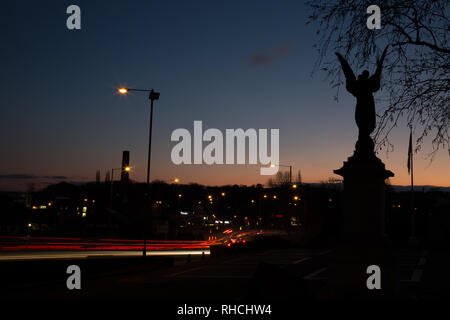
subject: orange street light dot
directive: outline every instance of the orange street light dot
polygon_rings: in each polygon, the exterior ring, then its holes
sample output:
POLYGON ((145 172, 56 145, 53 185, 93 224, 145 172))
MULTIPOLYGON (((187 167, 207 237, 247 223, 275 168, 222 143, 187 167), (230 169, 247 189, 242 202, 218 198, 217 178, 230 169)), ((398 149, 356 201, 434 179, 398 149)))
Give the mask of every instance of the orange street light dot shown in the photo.
POLYGON ((128 89, 124 88, 120 88, 119 87, 118 92, 122 94, 126 94, 128 91, 128 89))
POLYGON ((292 187, 294 188, 297 188, 297 185, 295 184, 294 183, 292 187))
POLYGON ((123 169, 127 172, 129 172, 131 169, 131 167, 128 166, 123 169))
POLYGON ((174 178, 174 182, 177 183, 180 181, 178 178, 174 178))

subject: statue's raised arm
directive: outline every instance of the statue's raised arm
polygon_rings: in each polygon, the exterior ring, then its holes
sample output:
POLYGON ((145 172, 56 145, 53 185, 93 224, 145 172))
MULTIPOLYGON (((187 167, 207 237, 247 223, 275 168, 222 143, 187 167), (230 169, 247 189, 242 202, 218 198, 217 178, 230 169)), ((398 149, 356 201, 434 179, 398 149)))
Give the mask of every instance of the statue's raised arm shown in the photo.
POLYGON ((351 94, 355 95, 355 91, 354 84, 356 80, 356 79, 355 75, 350 66, 343 56, 336 52, 335 54, 336 54, 339 60, 345 76, 346 78, 346 88, 351 94))
POLYGON ((379 90, 380 86, 380 81, 383 64, 387 51, 388 47, 387 45, 383 52, 381 57, 380 60, 377 61, 377 68, 375 73, 370 78, 372 92, 379 90))

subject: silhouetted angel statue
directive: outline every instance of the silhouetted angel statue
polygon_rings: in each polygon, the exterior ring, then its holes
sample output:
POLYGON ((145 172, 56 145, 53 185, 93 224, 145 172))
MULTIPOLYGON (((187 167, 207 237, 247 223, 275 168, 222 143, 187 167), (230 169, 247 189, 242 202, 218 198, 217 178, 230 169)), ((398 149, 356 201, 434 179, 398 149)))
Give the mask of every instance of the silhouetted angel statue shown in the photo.
POLYGON ((355 117, 356 123, 359 129, 359 134, 358 138, 360 141, 370 139, 370 134, 374 131, 376 124, 376 117, 374 99, 372 94, 380 89, 380 80, 383 62, 388 48, 386 47, 383 52, 380 60, 377 61, 377 68, 375 73, 370 78, 368 70, 364 70, 361 75, 359 75, 357 80, 348 62, 337 52, 335 52, 340 62, 346 78, 346 90, 356 97, 357 101, 355 112, 355 117))

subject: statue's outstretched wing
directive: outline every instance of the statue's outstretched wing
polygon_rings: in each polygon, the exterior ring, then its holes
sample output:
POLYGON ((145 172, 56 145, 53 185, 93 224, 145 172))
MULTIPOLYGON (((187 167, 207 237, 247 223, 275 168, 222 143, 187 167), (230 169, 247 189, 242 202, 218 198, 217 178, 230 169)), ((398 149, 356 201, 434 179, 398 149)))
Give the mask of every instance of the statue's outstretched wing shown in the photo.
POLYGON ((383 52, 381 57, 380 60, 377 61, 377 68, 375 73, 370 77, 371 87, 373 92, 379 90, 380 86, 380 81, 383 64, 387 51, 388 47, 387 45, 383 52))
POLYGON ((339 60, 346 78, 346 88, 349 92, 353 94, 354 89, 353 84, 355 83, 356 79, 355 75, 350 66, 343 56, 336 52, 336 54, 339 60))
POLYGON ((343 56, 338 53, 336 53, 337 56, 340 62, 345 76, 348 82, 349 81, 355 81, 356 79, 356 78, 351 68, 348 63, 343 56))

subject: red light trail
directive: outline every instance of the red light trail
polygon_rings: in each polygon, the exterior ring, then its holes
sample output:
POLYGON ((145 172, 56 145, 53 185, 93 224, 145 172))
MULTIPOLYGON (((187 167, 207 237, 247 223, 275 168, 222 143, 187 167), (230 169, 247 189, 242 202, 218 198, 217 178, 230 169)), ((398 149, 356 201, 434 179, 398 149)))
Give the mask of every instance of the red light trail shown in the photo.
MULTIPOLYGON (((24 237, 0 237, 0 251, 53 251, 90 250, 125 250, 127 251, 134 250, 138 251, 143 249, 143 240, 102 239, 97 239, 93 240, 78 238, 61 238, 39 237, 24 237)), ((170 240, 153 240, 147 242, 147 250, 161 251, 170 250, 190 250, 209 249, 211 245, 221 243, 221 240, 198 241, 170 240)))

